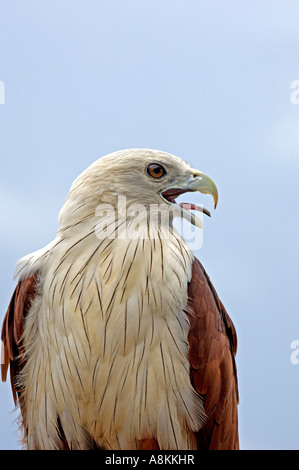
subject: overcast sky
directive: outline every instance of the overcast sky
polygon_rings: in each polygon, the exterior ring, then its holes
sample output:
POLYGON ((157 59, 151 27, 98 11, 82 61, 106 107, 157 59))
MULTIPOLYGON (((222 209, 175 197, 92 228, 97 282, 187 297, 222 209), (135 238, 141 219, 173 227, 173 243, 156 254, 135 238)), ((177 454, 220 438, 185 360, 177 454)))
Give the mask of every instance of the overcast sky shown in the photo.
MULTIPOLYGON (((204 265, 237 328, 239 344, 237 359, 240 394, 239 418, 241 449, 299 449, 299 363, 291 343, 299 339, 298 285, 299 109, 299 43, 299 1, 280 0, 220 1, 180 0, 0 0, 0 239, 1 261, 0 321, 4 315, 15 285, 13 274, 16 262, 20 257, 45 245, 55 237, 59 210, 74 178, 100 156, 122 148, 141 147, 159 149, 178 155, 214 179, 219 189, 219 205, 214 213, 211 198, 203 200, 202 195, 192 195, 194 202, 205 204, 212 212, 212 219, 205 219, 202 248, 195 253, 204 265)), ((9 382, 0 385, 0 449, 20 449, 9 382)))

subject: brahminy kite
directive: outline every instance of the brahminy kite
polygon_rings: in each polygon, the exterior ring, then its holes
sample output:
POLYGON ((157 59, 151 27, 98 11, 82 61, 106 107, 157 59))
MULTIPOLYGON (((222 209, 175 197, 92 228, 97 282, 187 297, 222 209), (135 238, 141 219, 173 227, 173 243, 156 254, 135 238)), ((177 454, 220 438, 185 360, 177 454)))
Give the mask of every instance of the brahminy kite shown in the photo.
POLYGON ((99 159, 83 172, 74 182, 59 215, 59 228, 56 238, 45 247, 21 259, 17 268, 18 283, 5 316, 2 331, 2 378, 5 382, 9 365, 14 402, 20 407, 20 419, 24 444, 27 449, 165 449, 238 449, 238 391, 235 359, 237 340, 234 326, 205 271, 173 224, 174 217, 183 217, 200 229, 203 220, 190 211, 200 210, 209 215, 207 210, 195 204, 177 203, 176 198, 183 193, 194 191, 212 195, 216 206, 219 194, 213 180, 172 154, 146 149, 130 149, 113 153, 99 159))

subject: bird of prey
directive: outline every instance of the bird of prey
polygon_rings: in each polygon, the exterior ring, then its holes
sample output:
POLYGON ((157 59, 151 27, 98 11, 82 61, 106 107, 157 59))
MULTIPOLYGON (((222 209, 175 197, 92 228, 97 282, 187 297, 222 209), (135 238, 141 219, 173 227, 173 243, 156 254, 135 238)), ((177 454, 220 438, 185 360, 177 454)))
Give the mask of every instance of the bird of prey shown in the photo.
POLYGON ((87 449, 116 450, 159 449, 163 450, 238 449, 237 382, 235 358, 237 340, 234 326, 205 271, 173 224, 174 217, 181 217, 200 228, 203 221, 194 212, 203 206, 176 202, 177 196, 192 191, 213 195, 216 208, 219 193, 213 180, 174 155, 150 149, 130 149, 112 153, 97 160, 74 181, 59 215, 59 227, 56 238, 45 247, 21 259, 17 267, 18 282, 3 322, 2 335, 2 378, 5 382, 9 366, 14 399, 19 408, 24 447, 31 449, 87 449))

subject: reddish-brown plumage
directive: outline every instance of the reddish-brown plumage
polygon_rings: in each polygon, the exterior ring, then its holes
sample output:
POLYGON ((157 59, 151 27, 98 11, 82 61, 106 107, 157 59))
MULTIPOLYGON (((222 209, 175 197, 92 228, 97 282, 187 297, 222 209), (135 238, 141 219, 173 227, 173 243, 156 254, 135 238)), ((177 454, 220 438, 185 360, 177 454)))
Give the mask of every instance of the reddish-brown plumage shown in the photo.
MULTIPOLYGON (((237 344, 236 333, 232 322, 218 296, 210 280, 199 261, 195 259, 192 270, 192 279, 188 286, 189 304, 189 309, 186 313, 189 319, 190 326, 188 339, 189 343, 190 377, 192 384, 198 393, 203 396, 207 419, 203 427, 196 435, 198 449, 237 449, 239 445, 238 440, 238 418, 237 413, 238 393, 236 367, 234 358, 237 344)), ((18 375, 24 364, 22 337, 25 319, 37 291, 38 273, 31 277, 23 280, 18 283, 5 316, 2 329, 2 339, 4 346, 4 362, 1 366, 2 370, 2 380, 6 380, 7 370, 10 365, 11 383, 15 402, 19 401, 22 413, 22 392, 21 385, 17 382, 18 375)), ((157 441, 151 438, 139 441, 138 448, 143 449, 159 449, 157 441)), ((57 429, 60 436, 62 449, 69 448, 58 422, 57 429)))
POLYGON ((37 288, 37 281, 38 275, 34 274, 32 277, 19 281, 14 292, 3 322, 1 338, 4 346, 4 359, 1 365, 2 380, 5 381, 6 379, 8 369, 10 365, 11 385, 15 403, 20 402, 20 397, 21 393, 20 386, 17 382, 19 373, 23 366, 24 362, 22 342, 21 340, 24 327, 24 321, 29 310, 32 302, 36 294, 37 288))
POLYGON ((239 445, 238 436, 238 417, 237 413, 238 393, 236 366, 234 357, 236 353, 237 343, 235 328, 204 269, 198 260, 194 260, 192 271, 192 280, 189 284, 188 290, 190 305, 190 310, 187 314, 190 322, 189 337, 190 378, 193 386, 204 399, 204 405, 207 419, 202 429, 196 436, 199 449, 238 449, 239 445))

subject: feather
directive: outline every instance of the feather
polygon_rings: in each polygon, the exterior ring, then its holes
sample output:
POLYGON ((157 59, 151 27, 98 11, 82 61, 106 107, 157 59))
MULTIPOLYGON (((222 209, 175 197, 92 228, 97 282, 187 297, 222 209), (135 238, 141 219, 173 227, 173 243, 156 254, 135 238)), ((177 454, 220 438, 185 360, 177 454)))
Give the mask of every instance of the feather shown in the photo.
POLYGON ((237 414, 238 392, 236 368, 234 357, 237 349, 235 330, 231 320, 218 297, 214 288, 199 261, 195 260, 193 264, 192 279, 188 287, 190 302, 192 313, 188 315, 190 323, 190 327, 188 339, 189 343, 189 354, 191 367, 190 376, 195 389, 203 396, 205 409, 208 419, 196 437, 199 449, 235 449, 239 448, 238 433, 238 419, 237 414))
POLYGON ((4 318, 2 330, 2 380, 6 380, 7 372, 10 366, 11 385, 15 402, 19 405, 25 445, 30 449, 203 449, 238 449, 237 382, 235 359, 237 341, 234 327, 205 271, 169 220, 165 204, 160 207, 160 191, 175 180, 192 176, 192 183, 197 174, 182 160, 166 153, 147 150, 131 150, 124 152, 117 152, 94 163, 75 180, 59 216, 59 228, 56 239, 44 248, 24 257, 18 264, 19 280, 4 318), (167 167, 166 179, 163 184, 150 179, 146 172, 147 165, 154 159, 167 167), (114 209, 116 214, 101 217, 101 204, 114 209), (159 207, 151 219, 150 204, 159 207), (119 208, 119 196, 123 204, 119 208))

